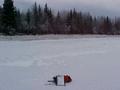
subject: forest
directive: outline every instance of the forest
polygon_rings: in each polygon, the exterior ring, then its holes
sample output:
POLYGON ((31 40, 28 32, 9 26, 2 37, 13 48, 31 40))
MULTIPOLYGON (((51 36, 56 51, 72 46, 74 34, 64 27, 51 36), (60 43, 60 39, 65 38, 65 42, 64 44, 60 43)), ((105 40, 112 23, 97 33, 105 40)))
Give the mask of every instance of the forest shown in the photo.
POLYGON ((110 35, 119 35, 120 33, 120 19, 119 17, 115 17, 114 19, 107 16, 93 16, 89 13, 91 12, 85 13, 82 12, 84 11, 79 11, 74 8, 70 10, 66 11, 57 11, 57 13, 55 13, 50 7, 49 8, 47 2, 44 6, 36 3, 36 2, 27 10, 23 12, 18 8, 14 6, 14 1, 12 0, 4 0, 4 2, 2 6, 0 6, 0 33, 3 35, 35 35, 54 34, 82 34, 80 35, 89 34, 98 34, 103 35, 101 34, 110 35))

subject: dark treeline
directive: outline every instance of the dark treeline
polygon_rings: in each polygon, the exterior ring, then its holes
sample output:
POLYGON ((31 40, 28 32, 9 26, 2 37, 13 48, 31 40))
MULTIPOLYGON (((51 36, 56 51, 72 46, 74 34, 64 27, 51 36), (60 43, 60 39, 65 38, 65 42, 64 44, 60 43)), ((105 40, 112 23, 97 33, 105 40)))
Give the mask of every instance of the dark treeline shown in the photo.
POLYGON ((4 3, 2 7, 0 7, 0 33, 2 33, 8 35, 15 35, 20 34, 18 35, 26 34, 28 35, 33 34, 31 35, 42 34, 98 34, 115 35, 120 34, 120 20, 119 18, 111 19, 108 16, 104 17, 103 16, 99 17, 94 17, 92 16, 88 13, 82 13, 81 11, 79 12, 74 9, 72 9, 68 11, 61 12, 57 12, 57 14, 54 14, 51 8, 50 9, 46 3, 44 7, 41 7, 41 5, 37 5, 37 3, 34 4, 32 8, 28 9, 25 13, 19 11, 21 10, 15 8, 12 0, 4 0, 4 3))

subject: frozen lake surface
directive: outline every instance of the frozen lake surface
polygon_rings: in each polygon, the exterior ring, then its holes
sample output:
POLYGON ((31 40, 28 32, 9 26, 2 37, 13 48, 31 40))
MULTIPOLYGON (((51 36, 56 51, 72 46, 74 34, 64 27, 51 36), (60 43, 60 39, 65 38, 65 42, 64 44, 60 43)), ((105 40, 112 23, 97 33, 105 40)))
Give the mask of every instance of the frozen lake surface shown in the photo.
POLYGON ((43 40, 26 40, 22 41, 14 40, 11 41, 7 40, 1 40, 0 43, 0 90, 120 90, 120 41, 120 37, 106 37, 102 38, 88 37, 86 38, 72 38, 62 39, 56 40, 58 39, 51 40, 53 39, 43 40), (63 74, 68 74, 72 76, 73 82, 69 84, 65 87, 56 86, 52 85, 47 85, 47 81, 51 79, 54 75, 65 75, 63 74))

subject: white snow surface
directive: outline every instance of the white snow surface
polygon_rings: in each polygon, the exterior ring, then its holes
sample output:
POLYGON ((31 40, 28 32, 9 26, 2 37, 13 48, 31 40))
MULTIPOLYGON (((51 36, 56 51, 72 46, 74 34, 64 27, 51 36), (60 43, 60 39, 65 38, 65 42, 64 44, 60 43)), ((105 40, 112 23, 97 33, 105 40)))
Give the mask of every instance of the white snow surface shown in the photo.
POLYGON ((91 37, 93 38, 88 37, 90 38, 75 38, 54 40, 50 39, 46 40, 30 40, 22 41, 16 40, 8 41, 1 40, 0 43, 0 90, 120 90, 120 41, 120 37, 104 37, 99 38, 91 37), (53 76, 58 75, 63 75, 65 74, 69 74, 72 78, 73 81, 65 86, 66 87, 62 86, 46 85, 49 83, 47 81, 52 79, 53 76))

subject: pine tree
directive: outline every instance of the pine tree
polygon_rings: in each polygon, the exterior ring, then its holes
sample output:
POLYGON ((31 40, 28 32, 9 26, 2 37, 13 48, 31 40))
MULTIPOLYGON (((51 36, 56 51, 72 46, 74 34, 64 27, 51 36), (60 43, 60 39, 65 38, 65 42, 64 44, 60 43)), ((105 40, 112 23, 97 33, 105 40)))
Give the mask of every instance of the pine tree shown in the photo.
POLYGON ((39 19, 38 11, 38 7, 36 1, 33 7, 33 15, 34 25, 37 29, 39 20, 38 17, 39 19))
POLYGON ((48 14, 49 9, 47 4, 46 2, 44 9, 44 14, 48 14))
POLYGON ((72 34, 73 31, 72 26, 73 15, 73 11, 71 10, 70 10, 67 15, 66 20, 66 24, 68 28, 68 33, 71 34, 72 34))
POLYGON ((51 9, 49 9, 48 14, 48 21, 52 23, 53 21, 53 14, 51 9))
POLYGON ((3 8, 2 19, 2 23, 4 27, 4 33, 7 34, 11 34, 15 33, 16 23, 16 16, 14 4, 13 0, 4 0, 3 8))
POLYGON ((1 18, 2 14, 2 7, 0 5, 0 33, 2 33, 2 32, 1 28, 2 30, 1 22, 2 24, 1 20, 2 16, 1 18))
POLYGON ((116 33, 120 34, 120 18, 117 18, 115 21, 114 25, 115 31, 114 29, 114 33, 116 33))
POLYGON ((62 21, 62 17, 59 11, 58 11, 57 15, 55 19, 54 26, 55 27, 54 30, 55 28, 54 33, 56 34, 60 34, 64 33, 64 28, 63 30, 64 23, 62 21))
POLYGON ((30 25, 31 17, 30 13, 31 15, 29 8, 26 15, 26 21, 28 25, 29 27, 30 25))
POLYGON ((93 34, 93 20, 92 16, 88 13, 88 15, 86 17, 85 24, 86 22, 85 28, 86 26, 85 31, 86 29, 86 34, 93 34))
POLYGON ((70 10, 67 15, 66 20, 66 24, 67 26, 71 26, 72 22, 73 15, 73 11, 71 10, 70 10))
POLYGON ((16 30, 17 28, 16 32, 18 33, 21 33, 22 25, 22 16, 19 9, 17 10, 16 11, 16 30))
POLYGON ((2 7, 0 5, 0 16, 2 13, 2 7))
POLYGON ((58 11, 55 22, 57 22, 55 23, 59 25, 63 23, 62 21, 62 17, 59 11, 58 11))
POLYGON ((49 10, 47 3, 46 3, 44 7, 44 21, 46 22, 48 20, 48 16, 49 10))
POLYGON ((102 30, 101 34, 110 34, 112 29, 112 23, 109 17, 107 15, 106 19, 105 17, 102 25, 102 30))
POLYGON ((30 9, 28 9, 25 17, 26 23, 26 34, 30 34, 31 28, 30 29, 31 21, 31 14, 30 9))
POLYGON ((61 16, 60 17, 60 12, 58 10, 57 17, 56 16, 57 20, 60 20, 61 16))
POLYGON ((1 23, 1 19, 2 11, 2 7, 0 5, 0 21, 1 23))
POLYGON ((38 11, 39 23, 40 25, 42 23, 43 19, 43 14, 41 6, 39 4, 38 11))

